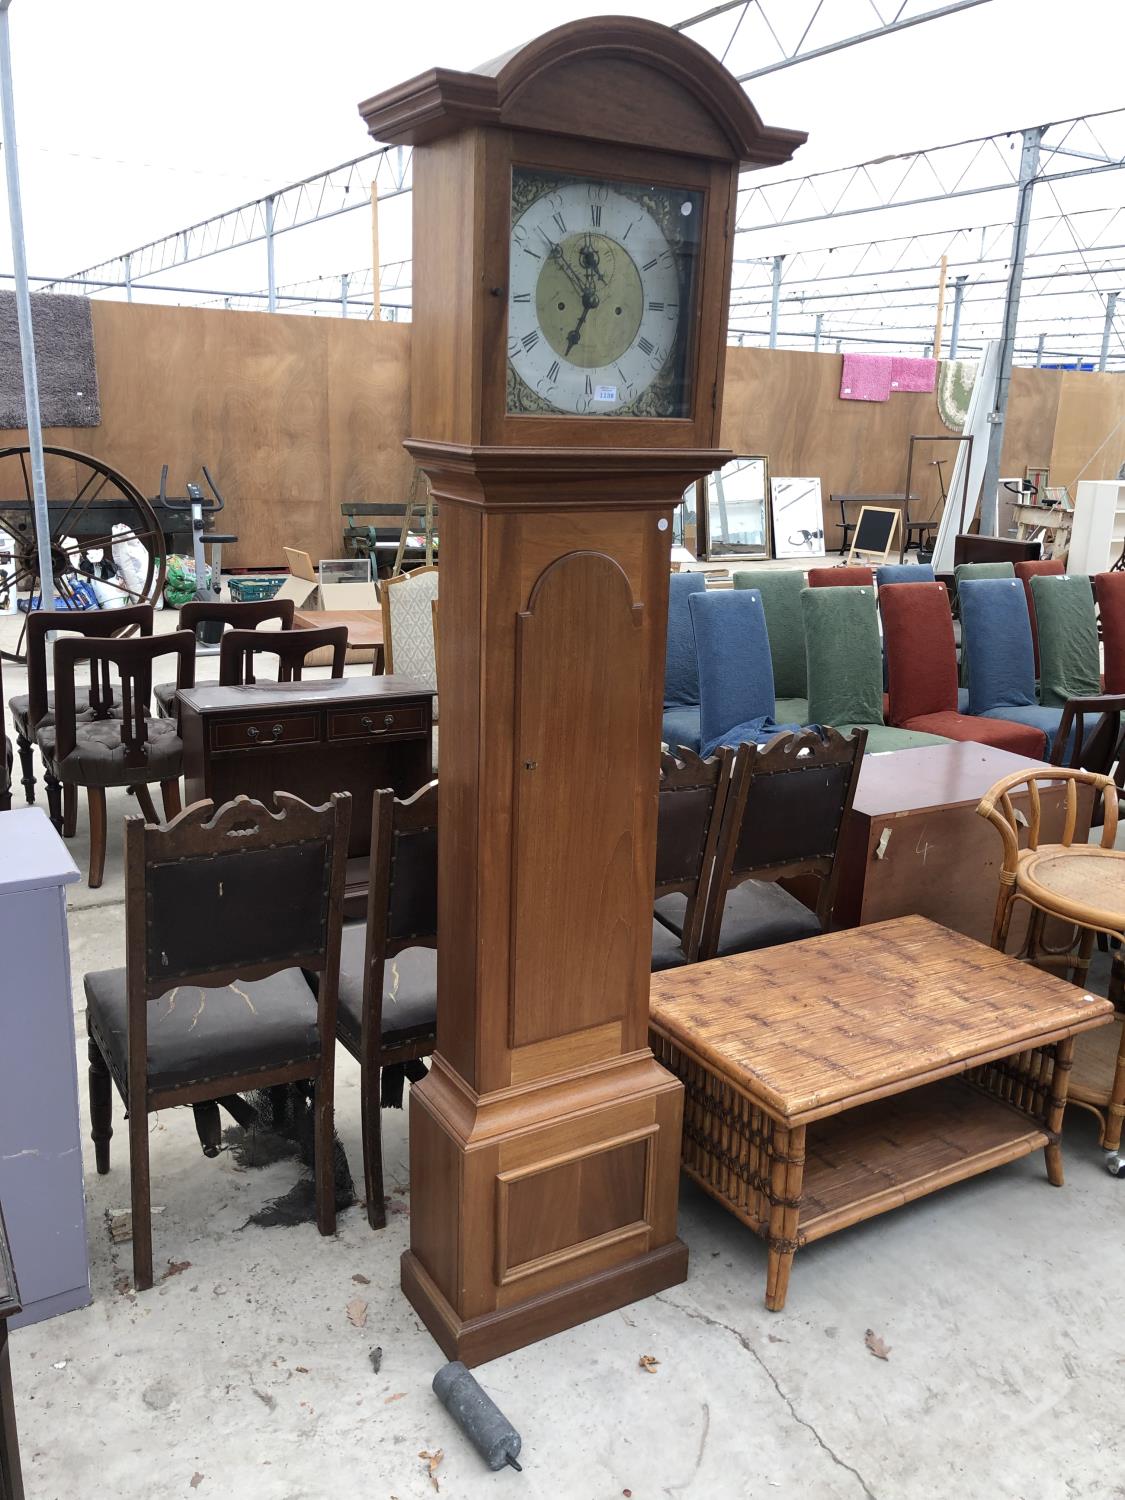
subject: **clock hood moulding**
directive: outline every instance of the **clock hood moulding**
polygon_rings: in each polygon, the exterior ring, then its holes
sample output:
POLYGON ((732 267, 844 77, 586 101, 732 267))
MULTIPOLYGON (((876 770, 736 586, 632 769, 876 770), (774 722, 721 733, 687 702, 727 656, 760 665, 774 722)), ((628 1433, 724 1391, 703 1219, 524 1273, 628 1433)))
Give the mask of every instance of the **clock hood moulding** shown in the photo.
POLYGON ((690 39, 660 24, 639 18, 608 16, 568 23, 471 72, 434 68, 359 105, 370 135, 383 143, 418 145, 474 125, 492 125, 607 141, 672 151, 759 167, 785 162, 808 137, 805 132, 765 126, 739 83, 709 52, 690 39), (635 73, 637 92, 622 89, 623 69, 635 73), (636 109, 636 98, 647 100, 646 109, 636 109), (585 98, 589 111, 574 108, 585 98))

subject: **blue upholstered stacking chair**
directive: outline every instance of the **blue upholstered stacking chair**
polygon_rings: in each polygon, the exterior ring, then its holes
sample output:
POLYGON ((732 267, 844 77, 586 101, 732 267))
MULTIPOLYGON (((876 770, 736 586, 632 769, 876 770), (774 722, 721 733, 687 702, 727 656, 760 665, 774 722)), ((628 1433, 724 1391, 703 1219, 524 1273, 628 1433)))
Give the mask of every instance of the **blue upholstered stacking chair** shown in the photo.
POLYGON ((802 726, 776 724, 773 669, 761 593, 752 589, 693 593, 688 601, 696 648, 700 711, 700 735, 703 757, 711 756, 720 746, 747 743, 765 744, 778 731, 802 726))
POLYGON ((962 624, 963 659, 968 668, 969 714, 1036 726, 1041 729, 1051 744, 1060 725, 1062 706, 1042 706, 1037 699, 1034 658, 1030 621, 1022 582, 1015 577, 964 579, 959 588, 962 624))
POLYGON ((673 753, 682 746, 697 752, 700 744, 699 709, 700 700, 695 644, 688 604, 691 594, 704 592, 706 588, 705 574, 695 572, 680 572, 670 576, 662 738, 673 753))
POLYGON ((930 564, 885 564, 876 568, 875 573, 876 583, 880 589, 887 584, 910 583, 932 583, 936 581, 934 570, 930 564))

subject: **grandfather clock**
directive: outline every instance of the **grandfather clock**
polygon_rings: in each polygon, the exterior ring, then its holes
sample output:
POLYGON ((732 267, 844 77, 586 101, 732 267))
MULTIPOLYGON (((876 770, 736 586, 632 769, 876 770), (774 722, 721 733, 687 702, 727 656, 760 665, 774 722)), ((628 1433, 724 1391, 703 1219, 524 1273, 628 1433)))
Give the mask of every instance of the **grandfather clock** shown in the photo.
POLYGON ((717 447, 738 168, 786 161, 805 135, 765 127, 735 79, 698 45, 653 22, 612 16, 565 25, 470 74, 436 68, 360 106, 376 140, 414 145, 412 437, 406 445, 441 501, 439 952, 438 1048, 427 1080, 410 1092, 411 1246, 402 1259, 402 1288, 445 1352, 473 1365, 683 1280, 688 1253, 675 1234, 683 1089, 650 1055, 647 1037, 657 785, 672 510, 687 486, 729 458, 717 447))

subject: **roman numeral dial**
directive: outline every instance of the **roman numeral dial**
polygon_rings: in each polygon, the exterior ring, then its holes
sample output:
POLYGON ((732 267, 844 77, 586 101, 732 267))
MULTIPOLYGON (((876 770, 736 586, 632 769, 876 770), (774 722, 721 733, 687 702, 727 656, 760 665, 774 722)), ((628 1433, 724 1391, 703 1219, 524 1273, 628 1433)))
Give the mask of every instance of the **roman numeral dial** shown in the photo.
POLYGON ((513 209, 508 271, 508 412, 552 411, 578 415, 686 415, 691 409, 684 308, 690 305, 703 203, 699 192, 567 178, 513 169, 513 209))

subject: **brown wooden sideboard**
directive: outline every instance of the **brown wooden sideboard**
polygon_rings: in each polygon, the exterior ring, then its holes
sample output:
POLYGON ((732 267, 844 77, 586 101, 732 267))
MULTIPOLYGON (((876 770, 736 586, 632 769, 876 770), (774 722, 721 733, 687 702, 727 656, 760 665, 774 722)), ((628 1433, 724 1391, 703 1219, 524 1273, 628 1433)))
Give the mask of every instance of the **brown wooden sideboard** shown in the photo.
POLYGON ((287 683, 267 682, 228 687, 205 684, 179 693, 187 801, 211 798, 219 805, 242 793, 270 803, 275 790, 289 791, 314 805, 324 803, 334 791, 350 791, 353 804, 344 912, 350 919, 365 915, 372 798, 375 790, 389 786, 400 796, 412 795, 432 777, 432 693, 402 676, 355 676, 338 679, 287 683))
MULTIPOLYGON (((845 824, 839 850, 840 871, 833 925, 843 929, 916 913, 982 942, 990 941, 1003 851, 999 835, 975 812, 978 802, 995 782, 1019 768, 1042 769, 1043 763, 984 745, 963 742, 864 756, 852 810, 845 824)), ((1058 837, 1064 818, 1064 788, 1060 782, 1044 789, 1042 798, 1045 838, 1058 837)), ((1008 951, 1017 952, 1026 930, 1027 913, 1021 910, 1014 922, 1008 951)), ((1085 793, 1080 800, 1079 838, 1089 829, 1090 797, 1085 793)), ((1027 796, 1021 793, 1015 804, 1026 812, 1027 796)))

